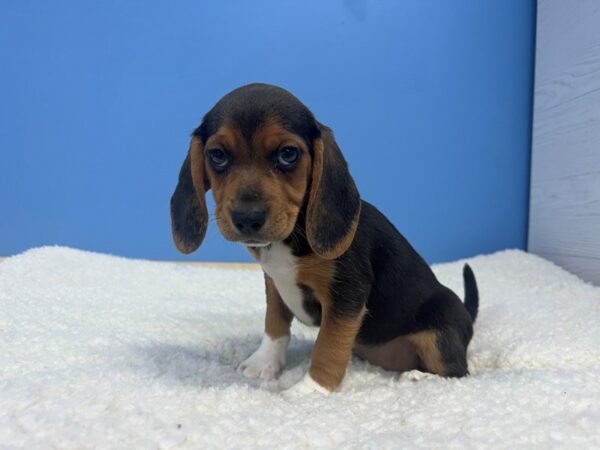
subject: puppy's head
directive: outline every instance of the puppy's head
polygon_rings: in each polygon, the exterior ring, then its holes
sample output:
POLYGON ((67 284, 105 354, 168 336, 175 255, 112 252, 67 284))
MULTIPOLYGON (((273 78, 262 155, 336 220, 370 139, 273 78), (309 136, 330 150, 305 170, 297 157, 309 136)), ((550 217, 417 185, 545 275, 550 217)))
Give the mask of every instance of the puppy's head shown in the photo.
POLYGON ((358 222, 360 199, 352 177, 330 130, 317 122, 311 112, 293 95, 278 87, 262 84, 253 84, 236 89, 225 96, 206 114, 202 123, 193 133, 188 153, 182 165, 177 186, 171 200, 171 215, 173 236, 177 249, 186 254, 198 249, 205 235, 208 219, 204 193, 211 188, 216 203, 215 216, 219 229, 226 239, 254 247, 265 246, 272 242, 284 240, 291 234, 299 220, 306 231, 306 237, 313 251, 324 258, 335 258, 345 252, 352 242, 358 222))

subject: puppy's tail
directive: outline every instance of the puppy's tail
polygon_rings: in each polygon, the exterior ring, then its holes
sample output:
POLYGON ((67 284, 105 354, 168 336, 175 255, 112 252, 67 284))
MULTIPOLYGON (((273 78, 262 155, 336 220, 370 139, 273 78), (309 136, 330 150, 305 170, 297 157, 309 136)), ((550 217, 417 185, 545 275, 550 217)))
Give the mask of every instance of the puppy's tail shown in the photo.
POLYGON ((475 277, 473 272, 469 265, 465 263, 463 270, 463 275, 465 295, 464 303, 465 307, 469 314, 473 322, 475 322, 477 316, 479 303, 479 298, 478 289, 475 277))

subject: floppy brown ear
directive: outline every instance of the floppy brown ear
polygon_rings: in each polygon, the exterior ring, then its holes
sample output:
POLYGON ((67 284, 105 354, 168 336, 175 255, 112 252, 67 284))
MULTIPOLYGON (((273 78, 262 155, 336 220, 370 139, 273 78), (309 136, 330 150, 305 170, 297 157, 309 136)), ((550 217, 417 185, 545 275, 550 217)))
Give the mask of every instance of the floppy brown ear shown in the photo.
POLYGON ((361 205, 359 194, 354 182, 349 172, 347 164, 334 138, 332 131, 319 123, 321 137, 316 139, 313 144, 314 154, 309 200, 307 210, 306 228, 308 241, 314 252, 327 259, 334 259, 344 253, 352 243, 357 228, 361 205))
POLYGON ((205 198, 205 192, 209 189, 210 185, 204 173, 203 145, 198 138, 193 137, 190 144, 189 150, 180 171, 178 183, 171 198, 170 207, 172 233, 174 242, 179 251, 185 254, 191 253, 199 247, 203 240, 207 229, 208 215, 205 198))

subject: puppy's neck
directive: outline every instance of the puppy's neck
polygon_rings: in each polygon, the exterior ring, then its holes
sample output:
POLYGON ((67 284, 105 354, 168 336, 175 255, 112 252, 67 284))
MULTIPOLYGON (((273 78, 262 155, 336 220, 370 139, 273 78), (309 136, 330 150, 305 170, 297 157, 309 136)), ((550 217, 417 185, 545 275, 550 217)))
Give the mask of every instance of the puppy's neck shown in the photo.
POLYGON ((267 256, 273 249, 273 247, 277 247, 284 246, 289 248, 289 251, 293 256, 298 257, 305 256, 313 253, 313 252, 307 240, 304 226, 297 222, 292 232, 286 239, 277 242, 273 242, 268 245, 260 247, 255 247, 247 246, 246 248, 255 259, 259 262, 267 256))

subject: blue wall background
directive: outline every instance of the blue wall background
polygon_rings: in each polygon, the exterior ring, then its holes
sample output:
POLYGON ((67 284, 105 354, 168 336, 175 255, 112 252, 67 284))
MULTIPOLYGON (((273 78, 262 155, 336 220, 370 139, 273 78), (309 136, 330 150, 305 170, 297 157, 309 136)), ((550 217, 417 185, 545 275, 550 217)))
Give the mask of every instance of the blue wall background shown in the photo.
MULTIPOLYGON (((180 259, 171 241, 168 204, 192 129, 199 123, 203 114, 225 93, 240 85, 256 81, 278 84, 292 91, 335 131, 363 197, 378 206, 431 263, 507 248, 524 248, 526 243, 535 8, 533 0, 411 0, 255 1, 229 0, 216 2, 182 1, 79 2, 11 1, 0 4, 0 255, 10 255, 38 245, 57 244, 134 257, 180 259)), ((250 260, 243 247, 222 241, 213 225, 202 248, 188 259, 224 261, 250 260)))

